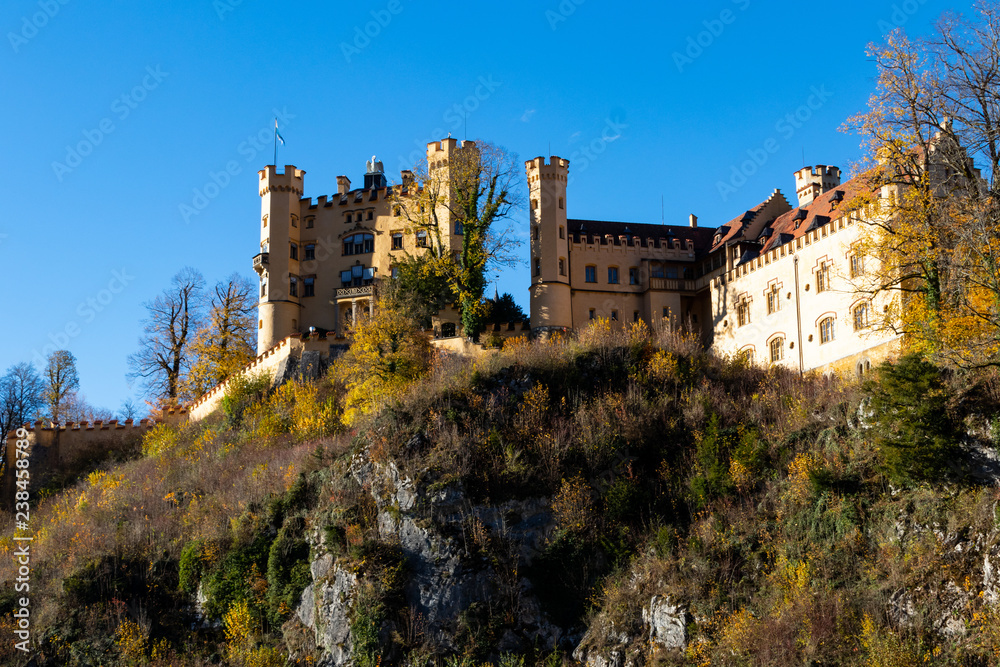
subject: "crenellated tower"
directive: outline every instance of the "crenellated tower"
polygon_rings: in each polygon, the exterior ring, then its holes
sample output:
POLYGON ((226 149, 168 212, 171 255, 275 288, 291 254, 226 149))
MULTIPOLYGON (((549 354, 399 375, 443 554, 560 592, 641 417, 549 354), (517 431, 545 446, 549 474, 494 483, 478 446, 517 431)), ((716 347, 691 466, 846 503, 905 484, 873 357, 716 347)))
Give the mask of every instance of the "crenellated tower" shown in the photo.
POLYGON ((273 164, 259 171, 259 194, 261 198, 261 218, 259 222, 261 233, 260 253, 254 258, 254 268, 260 278, 258 321, 257 353, 261 354, 288 336, 299 331, 301 286, 299 263, 303 258, 300 240, 299 202, 304 192, 304 171, 287 164, 281 174, 273 164))
POLYGON ((450 210, 447 204, 454 198, 455 188, 462 184, 465 180, 479 175, 479 150, 474 141, 468 140, 461 142, 454 138, 449 137, 441 141, 428 143, 426 156, 427 160, 428 174, 430 181, 439 185, 442 200, 437 212, 440 223, 442 239, 446 244, 461 246, 461 240, 456 233, 457 229, 450 210))
POLYGON ((569 161, 553 155, 548 162, 541 156, 525 163, 529 189, 530 261, 531 289, 530 294, 533 330, 542 331, 573 327, 571 302, 569 240, 566 210, 566 197, 569 161))

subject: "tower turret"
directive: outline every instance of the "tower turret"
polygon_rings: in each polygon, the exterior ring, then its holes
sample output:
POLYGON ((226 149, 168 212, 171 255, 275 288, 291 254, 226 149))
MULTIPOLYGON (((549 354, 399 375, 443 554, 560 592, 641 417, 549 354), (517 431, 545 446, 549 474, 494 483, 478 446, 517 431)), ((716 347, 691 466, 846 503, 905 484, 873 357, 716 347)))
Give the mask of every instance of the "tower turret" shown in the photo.
POLYGON ((544 157, 538 157, 525 163, 529 189, 530 261, 531 283, 530 304, 532 330, 546 331, 554 329, 569 328, 573 326, 571 303, 569 241, 566 210, 566 195, 569 161, 553 155, 547 163, 544 157))
POLYGON ((304 250, 300 247, 299 201, 304 193, 304 171, 287 164, 282 174, 278 172, 276 166, 270 165, 259 172, 259 192, 261 199, 261 240, 260 253, 254 259, 254 267, 260 277, 257 354, 262 354, 287 336, 299 331, 300 308, 299 297, 303 286, 299 282, 299 261, 304 250))
POLYGON ((807 206, 817 197, 841 184, 841 173, 839 168, 835 166, 817 165, 813 167, 805 167, 794 173, 799 207, 807 206))

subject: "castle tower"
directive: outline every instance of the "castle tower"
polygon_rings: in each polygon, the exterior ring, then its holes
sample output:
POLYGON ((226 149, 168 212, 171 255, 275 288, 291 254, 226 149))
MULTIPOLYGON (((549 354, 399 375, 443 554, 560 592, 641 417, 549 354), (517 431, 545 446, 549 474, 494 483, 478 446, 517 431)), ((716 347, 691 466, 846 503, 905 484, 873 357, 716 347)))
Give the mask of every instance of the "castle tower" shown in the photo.
POLYGON ((531 285, 530 300, 531 324, 533 330, 545 331, 573 327, 570 282, 569 232, 567 225, 566 196, 569 161, 552 155, 548 164, 542 156, 525 163, 529 188, 530 262, 531 285))
POLYGON ((807 206, 817 197, 841 184, 841 173, 839 168, 835 166, 817 165, 813 167, 805 167, 795 172, 795 181, 799 207, 807 206))
POLYGON ((303 288, 299 281, 299 261, 304 257, 300 242, 299 200, 304 195, 304 171, 287 164, 283 173, 278 173, 276 166, 270 165, 259 172, 259 192, 261 199, 261 242, 260 253, 254 259, 254 268, 260 277, 257 354, 261 354, 288 336, 299 331, 300 309, 299 297, 303 288))
POLYGON ((452 247, 461 246, 461 238, 452 238, 457 232, 449 207, 445 204, 453 199, 456 186, 468 179, 479 177, 479 151, 474 141, 468 140, 461 142, 454 138, 449 137, 439 142, 428 142, 426 155, 429 180, 439 186, 442 202, 437 211, 441 229, 441 238, 446 244, 450 242, 452 247))

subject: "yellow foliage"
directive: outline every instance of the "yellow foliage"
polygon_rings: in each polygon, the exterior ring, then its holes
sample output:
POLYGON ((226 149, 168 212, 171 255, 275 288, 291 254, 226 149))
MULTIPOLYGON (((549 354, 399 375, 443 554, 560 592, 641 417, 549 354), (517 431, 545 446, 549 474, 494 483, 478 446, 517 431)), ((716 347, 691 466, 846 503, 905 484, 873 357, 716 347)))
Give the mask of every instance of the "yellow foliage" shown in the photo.
POLYGON ((651 379, 657 382, 665 382, 677 379, 678 366, 677 358, 672 354, 659 348, 648 361, 648 371, 651 379))
POLYGON ((810 472, 816 468, 818 463, 817 458, 814 454, 800 453, 793 460, 789 465, 789 483, 790 487, 789 492, 793 499, 797 501, 802 501, 809 497, 812 491, 810 476, 810 472))
POLYGON ((160 456, 175 449, 178 442, 176 429, 164 423, 158 423, 144 436, 142 450, 144 456, 151 457, 160 456))
POLYGON ((860 639, 868 658, 867 667, 911 667, 918 662, 916 654, 904 642, 895 631, 889 628, 880 628, 869 615, 865 614, 862 620, 862 631, 860 639))
POLYGON ((557 525, 563 529, 573 531, 582 531, 586 529, 593 515, 593 503, 589 488, 585 480, 580 475, 568 480, 562 479, 560 488, 553 501, 553 511, 557 525))
POLYGON ((141 626, 128 619, 124 619, 116 631, 116 643, 123 659, 129 664, 136 664, 145 658, 147 647, 147 637, 141 626))
POLYGON ((722 621, 720 629, 720 643, 737 654, 744 654, 746 648, 750 645, 753 638, 758 632, 758 622, 746 608, 741 608, 722 621))

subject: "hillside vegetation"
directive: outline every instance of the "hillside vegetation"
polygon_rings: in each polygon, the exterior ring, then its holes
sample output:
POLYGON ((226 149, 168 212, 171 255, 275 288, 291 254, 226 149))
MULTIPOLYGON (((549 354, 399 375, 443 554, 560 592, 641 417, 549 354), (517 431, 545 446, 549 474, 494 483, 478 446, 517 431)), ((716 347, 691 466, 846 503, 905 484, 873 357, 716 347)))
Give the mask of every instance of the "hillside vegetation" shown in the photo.
MULTIPOLYGON (((51 494, 33 509, 32 625, 38 665, 272 665, 295 664, 418 665, 653 664, 676 665, 1000 665, 998 493, 994 460, 1000 385, 992 373, 952 375, 912 356, 884 368, 863 385, 756 368, 706 354, 692 337, 665 329, 652 332, 640 324, 621 332, 601 320, 572 339, 511 340, 502 351, 473 360, 434 356, 401 328, 394 343, 351 351, 318 383, 288 383, 273 391, 266 378, 248 380, 230 391, 219 414, 197 424, 156 428, 134 460, 108 465, 51 494), (331 620, 303 613, 303 602, 346 580, 350 593, 325 605, 344 609, 342 646, 323 645, 331 620), (664 642, 655 611, 667 608, 676 632, 664 642)), ((15 568, 9 516, 0 547, 2 634, 11 637, 15 568)), ((0 663, 26 664, 7 640, 0 644, 0 663)))

